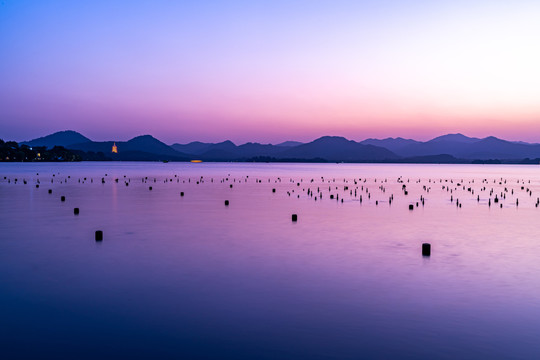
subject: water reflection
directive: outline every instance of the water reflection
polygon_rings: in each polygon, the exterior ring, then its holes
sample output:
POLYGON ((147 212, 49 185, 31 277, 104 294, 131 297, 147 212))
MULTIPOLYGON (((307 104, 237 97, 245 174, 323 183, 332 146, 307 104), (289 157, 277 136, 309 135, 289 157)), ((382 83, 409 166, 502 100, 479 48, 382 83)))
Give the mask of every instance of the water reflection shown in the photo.
POLYGON ((17 183, 0 180, 0 287, 1 347, 8 358, 48 357, 69 358, 127 357, 271 359, 446 358, 533 359, 540 355, 536 335, 540 329, 539 236, 537 198, 540 193, 540 177, 535 168, 523 166, 476 166, 305 164, 241 164, 83 163, 79 164, 0 164, 1 177, 19 178, 17 183), (504 208, 488 206, 488 200, 500 195, 504 208), (94 239, 95 230, 103 230, 105 240, 97 247, 94 239), (431 243, 431 257, 422 257, 422 243, 431 243), (74 206, 82 209, 79 216, 72 215, 74 206), (38 178, 43 186, 33 187, 38 178))

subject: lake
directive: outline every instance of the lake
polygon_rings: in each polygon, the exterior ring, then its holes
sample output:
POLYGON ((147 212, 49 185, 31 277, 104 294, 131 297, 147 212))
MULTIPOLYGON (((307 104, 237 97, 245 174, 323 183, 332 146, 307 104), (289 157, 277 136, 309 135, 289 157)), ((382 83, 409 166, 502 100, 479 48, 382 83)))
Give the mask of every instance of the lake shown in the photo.
POLYGON ((84 162, 78 163, 0 163, 0 352, 2 359, 33 358, 80 359, 113 358, 256 359, 540 359, 540 247, 540 166, 504 165, 279 164, 249 163, 176 163, 84 162), (422 256, 422 243, 431 243, 431 256, 422 256), (103 230, 103 241, 95 241, 95 231, 103 230))

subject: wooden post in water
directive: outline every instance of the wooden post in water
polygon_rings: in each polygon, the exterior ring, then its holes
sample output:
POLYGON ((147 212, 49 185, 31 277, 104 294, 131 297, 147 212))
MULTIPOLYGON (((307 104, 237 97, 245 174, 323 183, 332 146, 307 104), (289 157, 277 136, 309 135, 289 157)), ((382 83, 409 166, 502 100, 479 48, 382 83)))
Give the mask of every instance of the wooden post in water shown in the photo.
POLYGON ((422 246, 422 256, 429 257, 431 254, 431 245, 428 243, 423 243, 422 246))

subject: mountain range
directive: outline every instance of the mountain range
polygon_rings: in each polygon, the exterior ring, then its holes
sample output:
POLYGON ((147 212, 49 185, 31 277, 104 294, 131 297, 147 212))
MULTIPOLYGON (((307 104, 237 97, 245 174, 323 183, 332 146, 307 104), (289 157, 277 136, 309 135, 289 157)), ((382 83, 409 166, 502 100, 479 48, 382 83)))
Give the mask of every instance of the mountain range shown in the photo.
POLYGON ((468 137, 462 134, 449 134, 437 137, 425 142, 402 138, 368 139, 359 142, 336 136, 325 136, 306 143, 288 141, 275 145, 248 142, 239 146, 228 140, 218 143, 207 143, 196 141, 185 144, 176 143, 168 145, 149 135, 138 136, 128 141, 93 141, 77 132, 68 130, 59 132, 25 142, 19 145, 52 147, 59 146, 85 154, 101 153, 110 160, 131 160, 154 161, 160 160, 175 161, 201 160, 206 161, 305 161, 328 162, 395 162, 440 163, 503 162, 534 162, 529 159, 540 159, 540 144, 507 141, 491 136, 484 138, 468 137), (118 153, 112 153, 113 144, 117 145, 118 153))

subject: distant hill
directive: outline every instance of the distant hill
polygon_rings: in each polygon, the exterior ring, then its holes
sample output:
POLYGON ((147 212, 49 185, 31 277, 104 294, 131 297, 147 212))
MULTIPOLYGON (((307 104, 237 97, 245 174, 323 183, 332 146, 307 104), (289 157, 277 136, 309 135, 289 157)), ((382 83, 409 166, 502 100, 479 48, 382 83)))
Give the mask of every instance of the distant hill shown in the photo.
POLYGON ((468 144, 476 142, 482 139, 477 138, 474 138, 468 137, 460 133, 455 133, 457 134, 449 134, 440 136, 428 141, 433 143, 440 142, 444 142, 444 141, 460 143, 468 143, 468 144))
POLYGON ((268 144, 251 143, 247 143, 239 146, 238 147, 239 154, 241 154, 243 158, 247 158, 259 156, 273 156, 281 154, 284 150, 290 148, 288 147, 279 146, 268 144))
POLYGON ((248 142, 239 146, 228 140, 218 143, 193 142, 186 144, 174 144, 169 146, 150 135, 138 136, 128 141, 117 141, 118 154, 112 154, 113 141, 95 142, 74 131, 62 131, 43 137, 22 143, 20 145, 53 147, 59 146, 78 151, 82 159, 101 159, 154 161, 158 160, 185 161, 196 159, 207 161, 241 161, 348 162, 448 163, 495 163, 499 162, 514 163, 534 163, 533 159, 540 159, 540 145, 516 141, 506 141, 492 136, 484 138, 469 137, 459 133, 443 135, 425 142, 401 138, 369 139, 359 142, 336 136, 325 136, 308 143, 288 141, 275 145, 248 142))
POLYGON ((540 144, 523 144, 511 142, 491 136, 480 140, 460 150, 463 158, 472 159, 482 159, 480 160, 495 159, 503 160, 512 159, 536 158, 540 157, 540 144))
POLYGON ((254 157, 267 156, 272 156, 280 153, 289 148, 270 144, 248 143, 238 146, 228 140, 220 143, 211 143, 193 142, 185 145, 179 144, 174 144, 170 146, 178 151, 182 151, 194 155, 199 159, 207 161, 236 161, 249 159, 254 157))
POLYGON ((91 140, 79 133, 75 131, 69 130, 64 131, 60 131, 43 137, 20 143, 20 145, 27 145, 31 147, 44 146, 48 148, 52 148, 55 146, 60 146, 67 147, 74 144, 86 142, 91 141, 91 140))
POLYGON ((309 159, 316 158, 321 158, 330 161, 379 161, 396 159, 400 158, 396 154, 387 149, 372 145, 364 145, 343 137, 329 136, 325 136, 306 144, 300 145, 287 150, 280 154, 280 158, 292 158, 296 159, 301 158, 309 159))
MULTIPOLYGON (((247 156, 252 152, 258 153, 258 152, 271 154, 282 151, 286 148, 294 147, 303 144, 302 142, 292 141, 288 141, 274 145, 254 143, 250 142, 239 146, 236 146, 247 152, 249 153, 237 154, 233 151, 236 155, 247 156), (271 147, 279 147, 279 149, 271 150, 271 147)), ((192 154, 196 154, 200 155, 206 152, 215 150, 222 146, 223 143, 207 143, 196 141, 185 144, 174 143, 170 146, 177 151, 192 154)), ((264 153, 259 155, 251 155, 254 156, 264 156, 264 153)), ((231 143, 233 142, 227 141, 225 143, 231 143)), ((232 149, 229 147, 228 152, 232 149)))
POLYGON ((98 152, 102 152, 109 155, 114 159, 123 159, 129 156, 129 160, 134 160, 136 157, 137 152, 145 159, 149 158, 148 154, 152 154, 156 156, 149 156, 157 160, 188 160, 192 157, 187 154, 179 152, 169 146, 149 135, 142 135, 134 138, 126 142, 112 142, 114 141, 97 142, 89 141, 68 146, 68 148, 76 150, 98 152), (111 152, 113 144, 116 144, 118 150, 118 154, 113 154, 111 152))
POLYGON ((419 142, 408 145, 395 152, 399 155, 405 157, 430 156, 445 154, 453 156, 457 158, 475 160, 501 159, 503 160, 512 159, 535 158, 540 156, 540 145, 536 144, 518 143, 502 140, 492 136, 482 139, 467 137, 461 134, 452 134, 438 137, 426 142, 419 142))
POLYGON ((197 141, 196 141, 186 144, 182 144, 176 143, 171 145, 171 149, 172 148, 177 151, 186 153, 191 154, 198 154, 202 153, 207 150, 211 146, 215 144, 211 143, 205 143, 197 141))
POLYGON ((370 145, 363 145, 346 139, 341 137, 324 137, 307 144, 291 141, 276 145, 255 143, 250 142, 239 146, 230 141, 226 141, 214 144, 208 143, 195 142, 183 145, 178 143, 171 146, 175 149, 185 151, 197 156, 197 158, 206 161, 240 161, 254 159, 254 158, 263 159, 270 158, 275 160, 292 159, 296 161, 299 159, 311 160, 312 159, 323 159, 327 161, 361 161, 372 160, 376 161, 394 159, 399 157, 384 148, 370 145))
POLYGON ((286 147, 293 147, 298 146, 304 144, 304 143, 296 141, 287 141, 280 143, 275 145, 275 146, 286 147))
POLYGON ((448 134, 433 139, 426 142, 417 142, 409 144, 399 149, 398 154, 405 157, 428 156, 446 154, 458 157, 463 155, 463 150, 470 145, 480 140, 479 139, 467 137, 461 134, 448 134))
MULTIPOLYGON (((164 143, 158 140, 150 135, 141 135, 143 136, 138 136, 122 144, 126 150, 137 151, 142 151, 155 154, 161 154, 175 156, 184 156, 187 154, 180 153, 164 143)), ((120 151, 120 145, 116 144, 119 148, 120 151)))
POLYGON ((419 144, 420 142, 410 139, 406 139, 400 137, 396 138, 376 139, 369 138, 359 143, 366 145, 371 145, 383 147, 393 152, 398 152, 407 146, 412 145, 419 144))

